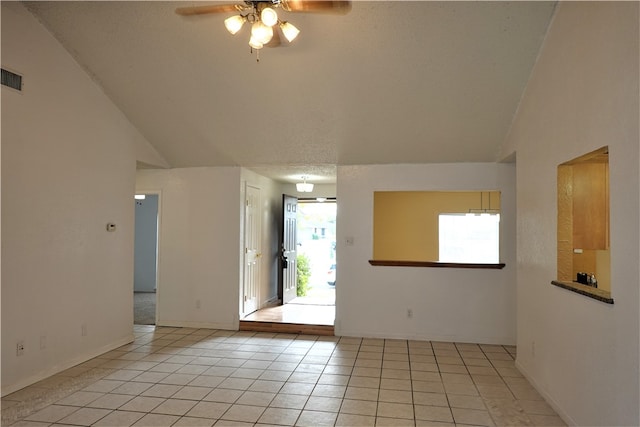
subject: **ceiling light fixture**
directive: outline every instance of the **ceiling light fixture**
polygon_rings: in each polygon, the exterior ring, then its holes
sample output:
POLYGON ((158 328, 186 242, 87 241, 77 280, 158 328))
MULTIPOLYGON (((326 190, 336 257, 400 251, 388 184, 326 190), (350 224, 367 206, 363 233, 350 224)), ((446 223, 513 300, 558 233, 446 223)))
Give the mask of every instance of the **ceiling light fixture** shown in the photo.
POLYGON ((255 48, 257 60, 259 63, 259 51, 274 39, 274 29, 279 28, 282 33, 288 42, 292 42, 297 37, 300 32, 294 25, 286 21, 280 21, 275 9, 281 5, 280 0, 262 0, 260 1, 248 1, 244 2, 249 6, 249 11, 244 15, 241 14, 232 16, 224 21, 226 29, 233 35, 239 32, 245 22, 251 23, 251 35, 249 41, 252 53, 255 48))
POLYGON ((307 176, 302 176, 303 181, 302 183, 298 183, 296 184, 296 188, 298 192, 312 192, 314 187, 314 183, 307 183, 306 180, 307 176))

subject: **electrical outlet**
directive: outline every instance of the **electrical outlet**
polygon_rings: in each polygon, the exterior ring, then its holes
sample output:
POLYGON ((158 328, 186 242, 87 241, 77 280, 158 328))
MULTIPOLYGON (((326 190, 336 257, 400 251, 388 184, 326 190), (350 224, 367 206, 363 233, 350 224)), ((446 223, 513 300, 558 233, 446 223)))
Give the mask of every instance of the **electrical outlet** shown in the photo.
POLYGON ((411 319, 413 316, 413 310, 410 308, 408 308, 407 311, 407 318, 411 319))
POLYGON ((47 336, 45 335, 41 335, 40 338, 40 349, 43 350, 46 348, 47 344, 47 336))
POLYGON ((16 350, 16 354, 17 356, 21 356, 24 354, 25 348, 24 341, 21 340, 17 342, 16 350))

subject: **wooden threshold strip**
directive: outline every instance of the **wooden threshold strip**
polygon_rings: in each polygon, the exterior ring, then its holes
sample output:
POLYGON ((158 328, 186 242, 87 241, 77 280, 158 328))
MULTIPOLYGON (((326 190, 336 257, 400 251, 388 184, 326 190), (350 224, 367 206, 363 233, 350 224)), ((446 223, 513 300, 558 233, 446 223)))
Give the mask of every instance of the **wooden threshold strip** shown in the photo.
POLYGON ((276 333, 301 334, 308 335, 334 336, 334 325, 316 325, 293 323, 284 323, 261 321, 244 321, 240 320, 239 331, 271 332, 276 333))

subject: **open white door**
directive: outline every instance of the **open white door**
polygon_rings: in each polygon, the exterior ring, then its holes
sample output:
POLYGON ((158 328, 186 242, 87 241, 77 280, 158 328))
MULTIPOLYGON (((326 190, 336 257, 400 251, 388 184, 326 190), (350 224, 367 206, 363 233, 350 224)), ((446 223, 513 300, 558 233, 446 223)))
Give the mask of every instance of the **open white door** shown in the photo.
POLYGON ((261 225, 260 220, 260 189, 247 184, 245 194, 245 252, 243 293, 242 308, 242 314, 246 315, 258 310, 258 293, 260 277, 260 259, 261 255, 260 242, 260 229, 261 225))
POLYGON ((280 290, 282 303, 285 304, 297 297, 297 255, 296 251, 297 245, 297 210, 298 198, 291 196, 283 195, 283 233, 281 241, 281 260, 280 264, 281 270, 281 277, 280 290))

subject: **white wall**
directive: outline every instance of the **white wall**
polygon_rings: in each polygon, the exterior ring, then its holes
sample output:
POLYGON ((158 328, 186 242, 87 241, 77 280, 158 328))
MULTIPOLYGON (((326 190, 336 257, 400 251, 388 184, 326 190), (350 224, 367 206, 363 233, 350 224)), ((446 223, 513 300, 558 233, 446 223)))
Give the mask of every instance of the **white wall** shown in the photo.
POLYGON ((640 424, 639 328, 639 192, 638 80, 639 74, 638 37, 639 10, 637 2, 561 2, 558 8, 514 122, 506 147, 517 151, 518 269, 518 366, 551 402, 568 423, 578 425, 636 426, 640 424), (551 285, 550 281, 556 278, 556 231, 557 227, 556 190, 557 165, 605 145, 609 145, 610 187, 611 282, 614 305, 609 305, 551 285))
POLYGON ((136 180, 136 193, 160 193, 157 307, 157 325, 237 329, 238 320, 240 232, 240 167, 202 167, 164 170, 138 170, 136 180))
POLYGON ((2 395, 6 394, 132 340, 133 307, 132 298, 133 276, 133 198, 137 144, 147 144, 144 139, 51 35, 17 2, 2 2, 2 66, 25 76, 22 94, 2 86, 2 395), (16 356, 16 343, 24 340, 25 350, 23 356, 16 356), (116 223, 117 231, 110 233, 105 230, 108 222, 116 223), (81 335, 84 324, 86 335, 81 335))
POLYGON ((515 166, 511 164, 430 164, 414 165, 339 166, 337 192, 339 203, 337 217, 337 241, 336 334, 340 335, 487 343, 514 344, 516 339, 515 286, 516 257, 515 252, 515 166), (374 267, 367 262, 372 258, 373 206, 373 191, 402 190, 452 191, 459 190, 489 190, 502 191, 501 240, 501 258, 507 267, 501 270, 401 267, 374 267), (407 309, 413 309, 413 318, 407 318, 407 309), (353 246, 346 245, 346 238, 353 238, 353 246))

